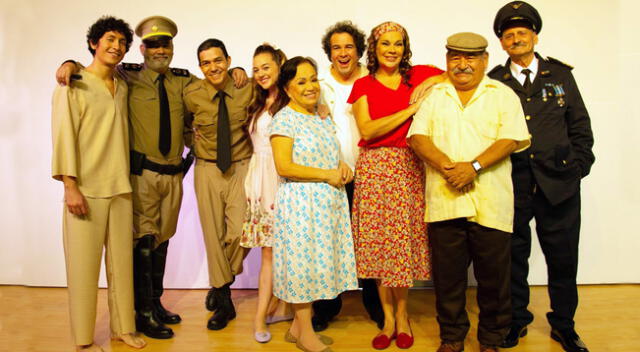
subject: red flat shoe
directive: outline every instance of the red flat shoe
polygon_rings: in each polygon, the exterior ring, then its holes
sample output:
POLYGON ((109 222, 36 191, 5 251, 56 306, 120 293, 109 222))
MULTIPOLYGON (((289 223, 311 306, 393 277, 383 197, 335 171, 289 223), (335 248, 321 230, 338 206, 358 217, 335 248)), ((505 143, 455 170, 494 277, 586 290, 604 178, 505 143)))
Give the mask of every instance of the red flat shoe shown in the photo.
POLYGON ((414 341, 412 330, 409 322, 410 332, 411 330, 411 335, 405 333, 401 333, 397 334, 396 345, 398 348, 403 349, 407 349, 411 347, 413 345, 414 341))
POLYGON ((380 350, 385 349, 389 347, 391 343, 391 341, 395 339, 396 337, 396 333, 394 330, 393 336, 389 337, 383 334, 381 334, 375 337, 372 341, 372 348, 380 350))

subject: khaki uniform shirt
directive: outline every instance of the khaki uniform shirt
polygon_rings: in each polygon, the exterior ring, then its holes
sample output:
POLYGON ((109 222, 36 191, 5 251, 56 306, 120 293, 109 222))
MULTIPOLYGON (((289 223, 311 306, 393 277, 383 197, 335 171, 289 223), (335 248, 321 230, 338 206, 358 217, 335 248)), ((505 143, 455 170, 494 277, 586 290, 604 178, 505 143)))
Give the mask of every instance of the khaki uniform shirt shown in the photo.
POLYGON ((184 150, 185 140, 188 146, 191 142, 190 117, 183 102, 183 93, 186 86, 200 80, 183 69, 169 69, 165 75, 164 83, 169 103, 171 127, 171 149, 165 157, 159 150, 160 106, 158 88, 158 73, 142 65, 132 64, 118 65, 118 71, 127 82, 129 86, 129 101, 130 144, 131 149, 144 154, 153 161, 164 164, 175 164, 180 161, 184 150))
MULTIPOLYGON (((468 162, 473 160, 495 142, 501 139, 516 140, 518 144, 516 152, 526 149, 530 144, 530 138, 520 101, 510 88, 499 82, 485 76, 469 102, 463 106, 453 85, 448 81, 435 86, 416 114, 408 135, 427 135, 435 145, 454 162, 468 162)), ((426 167, 426 203, 425 222, 434 222, 460 218, 466 218, 483 226, 507 232, 513 232, 514 199, 511 175, 511 162, 509 156, 496 164, 481 171, 474 181, 474 189, 466 193, 461 193, 447 183, 446 179, 437 171, 431 167, 426 167)))
MULTIPOLYGON (((193 126, 198 129, 200 137, 194 141, 195 153, 198 158, 213 161, 217 159, 217 132, 219 99, 217 95, 218 91, 206 79, 192 84, 185 89, 184 100, 188 110, 193 114, 193 126)), ((231 135, 231 144, 232 162, 250 158, 252 153, 252 148, 249 136, 247 132, 248 116, 248 108, 253 98, 253 85, 249 84, 242 88, 235 88, 233 80, 229 76, 223 90, 226 94, 226 104, 229 116, 231 135)))
POLYGON ((82 78, 65 87, 57 86, 53 93, 52 112, 52 138, 53 142, 52 163, 52 177, 60 181, 64 175, 75 177, 79 188, 84 196, 92 198, 106 198, 132 191, 129 181, 129 146, 127 116, 127 83, 116 74, 114 78, 115 92, 114 97, 101 79, 85 70, 79 72, 82 78))

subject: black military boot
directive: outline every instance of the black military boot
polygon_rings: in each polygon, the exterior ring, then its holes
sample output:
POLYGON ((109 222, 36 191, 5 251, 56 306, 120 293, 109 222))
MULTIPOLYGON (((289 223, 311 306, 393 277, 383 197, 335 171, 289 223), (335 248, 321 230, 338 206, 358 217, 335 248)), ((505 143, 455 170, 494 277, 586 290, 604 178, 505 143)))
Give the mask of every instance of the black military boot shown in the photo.
POLYGON ((159 320, 166 324, 176 324, 181 322, 181 318, 179 315, 165 309, 162 304, 161 299, 163 292, 163 283, 167 253, 169 241, 167 240, 154 249, 152 253, 152 279, 153 293, 152 302, 155 315, 159 320))
POLYGON ((211 287, 207 294, 205 301, 205 305, 206 309, 212 312, 216 310, 217 309, 216 294, 216 290, 218 290, 214 287, 211 287))
POLYGON ((159 339, 167 339, 173 337, 174 334, 172 330, 164 325, 156 316, 154 312, 153 305, 152 268, 152 255, 154 240, 154 236, 147 235, 139 239, 134 251, 134 291, 136 315, 136 330, 149 337, 159 339))
POLYGON ((209 320, 207 324, 207 328, 211 330, 220 330, 226 327, 229 321, 234 319, 236 316, 236 312, 231 299, 231 293, 230 288, 231 282, 216 290, 215 290, 217 309, 215 313, 209 320))

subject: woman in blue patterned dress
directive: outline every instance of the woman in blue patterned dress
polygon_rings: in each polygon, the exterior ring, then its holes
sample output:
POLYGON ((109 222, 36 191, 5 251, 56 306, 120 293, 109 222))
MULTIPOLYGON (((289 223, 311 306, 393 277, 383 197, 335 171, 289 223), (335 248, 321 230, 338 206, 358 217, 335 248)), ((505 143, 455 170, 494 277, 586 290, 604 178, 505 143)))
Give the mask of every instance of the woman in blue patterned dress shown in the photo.
POLYGON ((273 256, 274 294, 282 300, 293 304, 295 314, 292 326, 285 336, 285 340, 296 343, 297 347, 306 351, 331 351, 326 345, 332 342, 329 337, 314 334, 311 322, 311 303, 316 300, 335 298, 339 293, 357 288, 354 251, 350 227, 349 210, 344 185, 352 180, 353 176, 350 168, 340 160, 339 144, 332 119, 321 119, 316 112, 316 105, 320 95, 320 90, 315 63, 308 58, 296 57, 283 63, 277 85, 287 95, 279 97, 275 104, 281 108, 272 121, 270 133, 276 169, 282 180, 276 195, 273 256))

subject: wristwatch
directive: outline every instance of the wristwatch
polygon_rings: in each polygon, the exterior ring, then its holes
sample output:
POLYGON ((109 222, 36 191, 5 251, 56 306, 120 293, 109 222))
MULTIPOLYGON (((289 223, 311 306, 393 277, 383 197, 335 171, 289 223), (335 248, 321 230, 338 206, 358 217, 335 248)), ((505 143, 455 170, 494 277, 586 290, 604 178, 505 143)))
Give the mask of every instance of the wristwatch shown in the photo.
POLYGON ((482 166, 477 160, 473 160, 471 163, 472 166, 476 173, 479 173, 483 168, 482 166))

